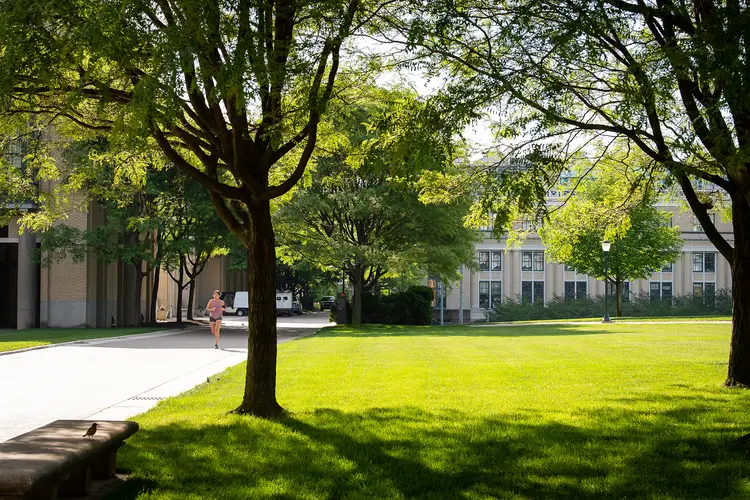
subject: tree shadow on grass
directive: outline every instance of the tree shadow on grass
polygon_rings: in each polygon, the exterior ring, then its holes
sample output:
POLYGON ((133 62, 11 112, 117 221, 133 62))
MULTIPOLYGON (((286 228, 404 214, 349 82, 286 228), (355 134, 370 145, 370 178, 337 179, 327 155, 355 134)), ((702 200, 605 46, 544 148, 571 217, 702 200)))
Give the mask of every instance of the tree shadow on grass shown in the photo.
MULTIPOLYGON (((596 328, 589 324, 573 325, 523 325, 484 327, 454 325, 445 327, 429 326, 379 325, 365 325, 355 328, 349 325, 343 325, 324 329, 316 333, 315 337, 353 337, 357 338, 378 337, 401 337, 438 336, 442 338, 449 337, 517 337, 550 336, 610 335, 623 332, 621 330, 607 329, 600 326, 596 328)), ((633 328, 638 326, 633 324, 633 328)))
MULTIPOLYGON (((345 412, 331 407, 285 417, 275 422, 239 417, 220 417, 221 423, 196 426, 180 423, 145 425, 124 450, 123 465, 133 471, 135 480, 154 486, 154 498, 322 498, 476 498, 480 497, 521 498, 616 498, 631 497, 700 498, 738 498, 750 495, 750 462, 745 455, 726 446, 737 434, 736 422, 721 418, 714 403, 688 398, 661 398, 662 410, 636 411, 621 407, 638 401, 613 401, 611 406, 576 413, 576 425, 551 419, 541 420, 534 410, 482 417, 459 410, 429 411, 414 407, 374 408, 359 412, 345 412)), ((120 491, 109 499, 135 498, 133 492, 120 491)))

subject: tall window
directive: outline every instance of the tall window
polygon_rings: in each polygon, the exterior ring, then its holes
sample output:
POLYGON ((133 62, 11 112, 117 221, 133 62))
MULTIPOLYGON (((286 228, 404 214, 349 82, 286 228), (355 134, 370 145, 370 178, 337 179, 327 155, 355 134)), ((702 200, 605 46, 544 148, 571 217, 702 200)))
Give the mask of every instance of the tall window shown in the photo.
POLYGON ((538 252, 522 252, 522 271, 544 271, 544 252, 540 251, 538 252))
POLYGON ((490 289, 491 295, 490 302, 493 308, 497 308, 500 307, 502 298, 502 281, 492 281, 490 289))
POLYGON ((543 271, 544 269, 544 253, 542 252, 534 252, 533 259, 534 259, 533 270, 536 271, 543 271))
POLYGON ((479 308, 489 309, 490 299, 489 292, 490 290, 489 281, 479 281, 479 308))
POLYGON ((673 268, 673 264, 671 263, 669 263, 662 268, 662 272, 672 272, 673 268))
POLYGON ((716 252, 694 252, 693 255, 693 272, 716 272, 716 252))
POLYGON ((522 256, 521 269, 523 271, 531 271, 532 269, 532 252, 522 252, 522 256))
POLYGON ((527 304, 532 303, 542 304, 544 300, 544 281, 522 281, 522 302, 527 304))
POLYGON ((587 281, 566 281, 564 284, 564 295, 566 299, 586 298, 587 294, 587 281))
POLYGON ((478 255, 479 255, 479 265, 480 271, 489 271, 490 262, 489 261, 490 257, 490 253, 487 251, 480 251, 478 255))
POLYGON ((490 269, 497 272, 502 270, 502 252, 493 251, 491 254, 491 265, 490 269))
MULTIPOLYGON (((622 283, 622 301, 630 301, 630 283, 626 281, 622 283)), ((613 298, 616 297, 616 284, 610 282, 606 284, 609 296, 613 298)))
POLYGON ((501 305, 502 295, 502 281, 479 281, 479 306, 486 309, 491 307, 496 308, 501 305))
MULTIPOLYGON (((691 221, 692 229, 693 232, 702 232, 703 228, 700 222, 696 216, 693 216, 691 221)), ((714 213, 709 213, 708 215, 712 224, 715 224, 716 220, 716 214, 714 213)))
POLYGON ((716 292, 715 283, 711 282, 693 282, 693 293, 694 297, 705 297, 711 300, 715 297, 716 292))
POLYGON ((0 226, 0 238, 8 238, 9 236, 9 226, 5 225, 6 226, 0 226))

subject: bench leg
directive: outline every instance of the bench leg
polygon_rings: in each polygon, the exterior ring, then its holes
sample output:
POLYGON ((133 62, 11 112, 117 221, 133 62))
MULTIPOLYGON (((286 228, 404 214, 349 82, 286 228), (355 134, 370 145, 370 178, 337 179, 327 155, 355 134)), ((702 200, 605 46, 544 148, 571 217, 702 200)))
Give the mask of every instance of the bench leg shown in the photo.
POLYGON ((92 468, 89 464, 85 464, 77 469, 70 472, 68 474, 59 485, 58 492, 60 496, 71 495, 76 495, 83 496, 88 494, 91 488, 92 480, 92 468))
POLYGON ((105 479, 115 477, 116 461, 117 450, 125 443, 119 443, 111 448, 106 449, 99 453, 92 461, 92 474, 94 479, 105 479))

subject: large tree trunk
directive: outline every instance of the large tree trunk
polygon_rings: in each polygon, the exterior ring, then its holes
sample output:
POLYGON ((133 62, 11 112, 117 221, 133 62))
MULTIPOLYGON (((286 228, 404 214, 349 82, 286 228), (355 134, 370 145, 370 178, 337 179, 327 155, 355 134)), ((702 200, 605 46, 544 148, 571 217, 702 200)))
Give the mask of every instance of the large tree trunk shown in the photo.
POLYGON ((361 325, 362 321, 362 296, 364 292, 364 267, 358 264, 354 265, 352 277, 352 283, 354 291, 352 309, 352 325, 361 325))
POLYGON ((734 235, 734 247, 732 263, 730 261, 732 276, 732 333, 727 382, 726 386, 750 386, 750 206, 746 200, 739 196, 732 203, 732 212, 734 235))
POLYGON ((271 219, 269 201, 253 201, 249 208, 252 221, 252 231, 245 243, 247 247, 248 291, 248 328, 249 332, 245 390, 242 403, 234 412, 253 415, 265 418, 278 416, 284 412, 276 400, 276 372, 277 350, 276 311, 276 270, 275 239, 271 219))
POLYGON ((616 280, 616 317, 622 317, 622 290, 623 280, 616 280))

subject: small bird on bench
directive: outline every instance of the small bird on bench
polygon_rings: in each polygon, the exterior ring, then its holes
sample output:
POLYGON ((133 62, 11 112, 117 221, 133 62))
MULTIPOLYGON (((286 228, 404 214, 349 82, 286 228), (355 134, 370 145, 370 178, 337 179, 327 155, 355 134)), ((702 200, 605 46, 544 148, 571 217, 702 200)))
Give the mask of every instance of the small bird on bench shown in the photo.
POLYGON ((97 429, 97 423, 93 423, 91 426, 82 437, 91 437, 96 433, 97 429))

